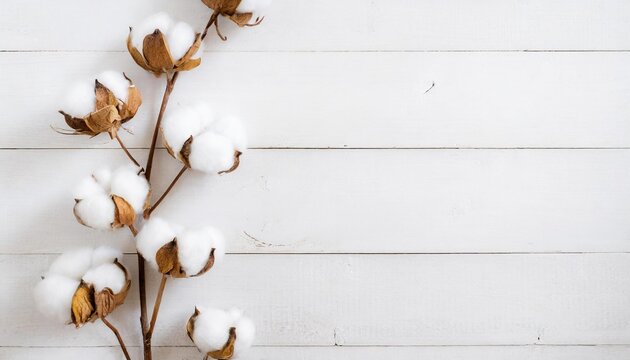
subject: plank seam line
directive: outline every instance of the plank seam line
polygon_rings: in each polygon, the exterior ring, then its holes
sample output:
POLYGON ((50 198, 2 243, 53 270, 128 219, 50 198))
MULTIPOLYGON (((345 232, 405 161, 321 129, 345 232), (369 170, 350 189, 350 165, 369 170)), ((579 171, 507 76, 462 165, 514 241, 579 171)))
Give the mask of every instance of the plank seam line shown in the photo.
MULTIPOLYGON (((256 348, 339 348, 343 347, 352 348, 422 348, 461 347, 551 347, 596 347, 600 346, 613 347, 628 347, 630 344, 584 344, 579 344, 493 344, 487 345, 483 344, 467 345, 460 344, 450 345, 439 344, 435 345, 344 345, 255 345, 252 346, 256 348)), ((41 345, 26 346, 12 345, 0 346, 0 348, 17 349, 46 349, 57 348, 61 349, 70 348, 79 349, 102 348, 118 348, 118 345, 105 345, 83 346, 69 346, 53 345, 49 346, 41 345)), ((154 345, 155 348, 197 348, 193 345, 154 345)), ((140 346, 135 345, 131 345, 127 348, 140 348, 140 346)))
MULTIPOLYGON (((335 255, 342 256, 350 255, 367 256, 401 256, 405 255, 412 256, 434 256, 462 255, 466 256, 471 255, 503 255, 507 256, 512 255, 583 255, 630 254, 630 251, 594 251, 590 252, 584 251, 568 251, 564 252, 558 251, 554 251, 544 252, 540 251, 536 252, 532 252, 390 252, 386 253, 382 252, 294 252, 226 252, 226 255, 249 256, 260 256, 264 255, 285 256, 320 256, 324 255, 329 256, 335 255)), ((45 256, 60 255, 62 252, 20 253, 0 252, 0 256, 45 256)), ((135 255, 138 253, 132 252, 123 252, 123 255, 135 255)))
MULTIPOLYGON (((629 150, 630 147, 251 147, 247 150, 629 150)), ((1 147, 0 151, 34 151, 77 150, 113 150, 120 151, 120 149, 115 147, 25 147, 1 147)), ((140 147, 128 147, 129 150, 147 150, 150 148, 140 147)), ((157 150, 165 150, 165 147, 158 147, 157 150)))
MULTIPOLYGON (((204 53, 623 53, 630 52, 630 49, 506 49, 502 50, 498 49, 427 49, 419 50, 387 49, 383 50, 373 49, 341 50, 334 50, 329 50, 226 50, 204 51, 204 53)), ((126 53, 126 50, 97 50, 93 49, 83 50, 70 49, 66 50, 38 49, 2 49, 0 53, 126 53)))

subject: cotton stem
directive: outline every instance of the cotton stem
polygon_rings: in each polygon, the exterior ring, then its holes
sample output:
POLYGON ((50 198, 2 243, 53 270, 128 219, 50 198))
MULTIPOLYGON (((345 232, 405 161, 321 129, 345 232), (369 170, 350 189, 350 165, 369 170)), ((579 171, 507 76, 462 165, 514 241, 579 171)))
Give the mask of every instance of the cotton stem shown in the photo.
POLYGON ((149 208, 145 211, 144 216, 145 218, 149 218, 151 214, 159 205, 162 202, 172 189, 180 178, 186 171, 188 168, 185 164, 180 171, 172 181, 168 187, 165 191, 156 202, 156 203, 149 208))
POLYGON ((162 299, 166 284, 168 277, 163 273, 160 285, 157 295, 153 310, 152 316, 149 329, 147 333, 147 338, 151 339, 154 329, 162 299))
POLYGON ((101 317, 102 322, 114 333, 118 341, 126 359, 131 360, 131 358, 128 352, 124 342, 119 332, 115 326, 108 321, 105 317, 101 317))
POLYGON ((118 134, 117 133, 115 137, 119 144, 121 148, 132 162, 137 166, 140 167, 140 165, 139 163, 133 156, 129 151, 120 138, 118 134))

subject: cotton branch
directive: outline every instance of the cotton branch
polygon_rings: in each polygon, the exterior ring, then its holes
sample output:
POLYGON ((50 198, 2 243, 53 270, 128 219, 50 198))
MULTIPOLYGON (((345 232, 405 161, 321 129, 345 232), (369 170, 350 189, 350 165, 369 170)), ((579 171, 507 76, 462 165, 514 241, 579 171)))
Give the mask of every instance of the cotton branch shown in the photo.
POLYGON ((126 359, 131 360, 131 358, 128 352, 124 342, 119 332, 115 326, 108 321, 105 317, 101 317, 101 321, 114 333, 118 341, 126 359))

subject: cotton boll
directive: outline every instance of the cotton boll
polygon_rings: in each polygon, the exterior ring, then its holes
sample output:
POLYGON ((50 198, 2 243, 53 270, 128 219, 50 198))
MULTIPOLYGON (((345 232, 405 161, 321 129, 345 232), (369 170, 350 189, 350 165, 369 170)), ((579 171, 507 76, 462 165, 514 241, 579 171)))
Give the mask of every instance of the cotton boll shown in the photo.
POLYGON ((81 222, 87 226, 97 229, 111 229, 111 225, 114 221, 115 211, 115 207, 114 203, 109 195, 101 194, 103 195, 95 195, 80 201, 76 204, 74 209, 75 213, 80 219, 81 222))
POLYGON ((105 71, 97 76, 97 80, 111 91, 116 97, 124 102, 127 102, 130 83, 124 76, 123 73, 115 71, 105 71))
POLYGON ((194 325, 194 329, 192 338, 196 346, 204 353, 221 349, 227 343, 229 336, 229 332, 232 322, 230 315, 226 312, 218 309, 198 307, 200 314, 196 319, 194 325))
POLYGON ((94 177, 85 177, 79 184, 73 193, 73 198, 79 200, 84 199, 91 196, 101 194, 105 194, 105 192, 101 186, 97 183, 94 177))
POLYGON ((253 343, 255 335, 255 326, 253 322, 248 318, 244 317, 240 317, 234 321, 233 325, 236 329, 236 339, 234 344, 235 354, 236 355, 240 354, 245 350, 251 347, 253 343))
POLYGON ((208 129, 212 125, 215 120, 214 112, 208 104, 204 102, 200 102, 192 106, 191 108, 197 115, 199 119, 200 127, 200 133, 208 129))
POLYGON ((93 177, 100 186, 107 192, 110 190, 112 173, 108 168, 102 168, 93 172, 93 177))
POLYGON ((220 119, 213 124, 213 130, 217 133, 226 137, 232 141, 234 148, 242 153, 247 149, 247 137, 245 129, 242 123, 239 118, 232 116, 220 119))
POLYGON ((118 265, 111 263, 107 264, 103 264, 89 270, 82 278, 85 282, 93 285, 96 292, 100 292, 105 288, 111 289, 113 293, 119 293, 123 288, 125 284, 125 273, 118 265))
POLYGON ((143 49, 143 41, 146 35, 153 33, 158 28, 163 34, 167 34, 172 25, 173 21, 168 14, 164 12, 161 12, 150 16, 144 20, 141 24, 136 27, 132 29, 131 35, 132 39, 132 45, 139 49, 143 49))
POLYGON ((190 165, 193 169, 209 173, 217 173, 231 168, 234 162, 234 147, 231 141, 227 137, 210 132, 206 132, 194 138, 191 147, 191 152, 189 158, 190 165))
POLYGON ((138 175, 138 168, 130 165, 119 168, 112 174, 111 189, 111 194, 121 197, 129 203, 137 213, 142 212, 149 190, 149 183, 143 175, 138 175))
POLYGON ((45 279, 39 282, 34 289, 34 297, 36 305, 39 311, 47 317, 62 323, 67 323, 71 321, 71 305, 74 294, 80 284, 79 280, 72 279, 58 275, 48 275, 45 279))
POLYGON ((204 229, 200 229, 198 230, 189 230, 177 236, 178 254, 178 259, 183 269, 189 277, 200 273, 208 261, 212 248, 212 238, 210 238, 208 232, 204 229))
POLYGON ((91 262, 91 266, 94 267, 104 264, 113 263, 117 259, 122 259, 122 254, 119 250, 112 247, 106 246, 99 246, 93 250, 92 255, 91 262))
POLYGON ((177 109, 171 113, 167 114, 163 120, 161 127, 164 138, 169 147, 178 155, 183 145, 190 136, 196 136, 202 130, 202 124, 198 113, 187 107, 183 107, 177 109))
POLYGON ((192 45, 195 39, 195 33, 191 26, 184 22, 177 22, 169 31, 166 35, 166 38, 172 58, 176 61, 180 59, 185 55, 192 45))
POLYGON ((176 236, 178 229, 176 225, 173 225, 158 217, 153 217, 146 222, 136 237, 136 246, 138 251, 156 270, 158 267, 155 258, 158 250, 167 243, 173 240, 176 236))
POLYGON ((77 280, 78 280, 87 272, 91 265, 93 248, 83 247, 65 252, 54 260, 49 269, 48 273, 51 274, 63 276, 77 280))
POLYGON ((95 88, 93 82, 87 81, 75 83, 67 95, 62 110, 65 112, 76 117, 83 117, 94 111, 96 107, 95 88))

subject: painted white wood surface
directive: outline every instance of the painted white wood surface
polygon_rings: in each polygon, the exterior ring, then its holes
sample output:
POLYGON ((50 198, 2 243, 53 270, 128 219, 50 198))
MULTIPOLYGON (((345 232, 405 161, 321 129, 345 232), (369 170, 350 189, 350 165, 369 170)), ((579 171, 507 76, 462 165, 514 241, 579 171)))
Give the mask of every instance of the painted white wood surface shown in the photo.
MULTIPOLYGON (((228 234, 230 252, 328 253, 543 252, 593 252, 630 251, 630 186, 630 150, 295 150, 251 150, 242 157, 241 166, 237 172, 222 176, 209 176, 193 172, 186 175, 155 213, 186 225, 213 224, 228 234)), ((77 182, 103 164, 123 164, 127 161, 121 150, 0 150, 0 161, 5 172, 0 187, 9 189, 0 205, 4 217, 3 238, 12 240, 0 242, 0 253, 57 253, 73 245, 113 240, 133 252, 128 231, 98 232, 79 225, 72 214, 72 191, 77 182)), ((157 159, 154 198, 158 197, 181 166, 163 150, 157 159)), ((145 151, 134 152, 143 160, 145 151)))
MULTIPOLYGON (((630 168, 630 129, 627 119, 630 109, 630 3, 626 1, 463 0, 275 1, 262 27, 239 31, 223 20, 229 42, 209 41, 204 62, 196 72, 183 75, 173 95, 173 104, 205 99, 220 104, 219 110, 241 115, 247 123, 253 148, 279 148, 250 150, 237 173, 213 179, 189 173, 158 213, 189 225, 212 223, 222 228, 230 238, 226 263, 201 279, 170 283, 156 334, 156 359, 200 359, 181 328, 195 301, 242 306, 258 325, 258 339, 249 359, 407 359, 624 360, 630 357, 630 168)), ((196 0, 111 0, 105 7, 78 0, 10 0, 0 2, 0 169, 0 267, 4 280, 0 299, 0 359, 121 359, 112 334, 95 324, 78 331, 41 320, 34 310, 30 291, 56 254, 72 246, 107 241, 134 252, 128 234, 93 232, 75 223, 70 210, 72 184, 98 165, 123 163, 126 158, 103 137, 92 139, 57 135, 48 126, 62 124, 56 110, 69 83, 110 68, 127 71, 142 89, 146 103, 123 137, 132 148, 146 148, 162 86, 161 81, 138 70, 123 49, 128 26, 161 9, 201 27, 210 13, 196 0)), ((131 346, 139 345, 136 287, 126 305, 113 316, 131 346)), ((179 166, 161 151, 155 189, 163 189, 179 166)), ((124 257, 135 273, 133 254, 124 257)), ((144 159, 146 150, 133 151, 144 159)))
MULTIPOLYGON (((622 344, 630 343, 628 300, 630 289, 630 254, 442 255, 230 255, 207 275, 199 278, 169 281, 153 339, 154 345, 191 345, 183 329, 196 304, 210 302, 220 307, 235 306, 243 308, 256 322, 258 331, 256 344, 277 346, 288 345, 330 346, 391 345, 405 346, 428 345, 622 344)), ((0 301, 0 307, 6 312, 2 322, 15 325, 0 328, 0 343, 4 346, 81 346, 116 345, 116 340, 102 324, 95 323, 78 330, 46 321, 33 309, 32 288, 54 257, 49 255, 22 255, 18 256, 0 256, 0 271, 8 275, 0 301)), ((125 305, 109 319, 121 327, 130 344, 139 344, 137 287, 133 287, 125 305)), ((122 261, 136 274, 135 255, 126 255, 122 261)), ((149 287, 155 290, 160 279, 155 272, 150 272, 149 287)))
MULTIPOLYGON (((236 33, 226 20, 222 22, 231 41, 217 46, 217 50, 261 51, 442 50, 630 50, 630 40, 627 35, 627 22, 630 15, 630 4, 624 0, 580 1, 570 0, 486 0, 480 1, 458 0, 376 0, 367 2, 362 0, 324 0, 308 2, 279 0, 275 2, 269 12, 264 26, 249 31, 236 33)), ((4 35, 0 41, 0 48, 15 50, 123 50, 124 45, 120 40, 127 35, 128 28, 149 14, 164 10, 203 29, 210 13, 198 0, 171 1, 167 0, 112 0, 96 9, 90 2, 71 0, 22 0, 0 2, 0 27, 4 35)))
MULTIPOLYGON (((630 61, 630 53, 280 53, 209 53, 197 72, 183 74, 173 94, 173 104, 208 100, 220 111, 239 114, 247 124, 252 147, 379 147, 630 147, 630 125, 625 114, 630 113, 630 72, 621 71, 630 61)), ((148 147, 157 109, 154 105, 162 94, 164 81, 139 70, 127 53, 0 53, 0 67, 12 70, 0 73, 0 81, 3 85, 0 95, 9 106, 3 112, 8 119, 0 136, 0 148, 93 147, 117 147, 105 135, 95 138, 62 136, 50 130, 50 126, 67 127, 58 113, 69 84, 82 78, 91 79, 105 67, 125 71, 134 78, 144 95, 145 104, 128 126, 133 135, 122 132, 123 139, 129 147, 148 147), (24 84, 36 80, 37 91, 24 84)))

